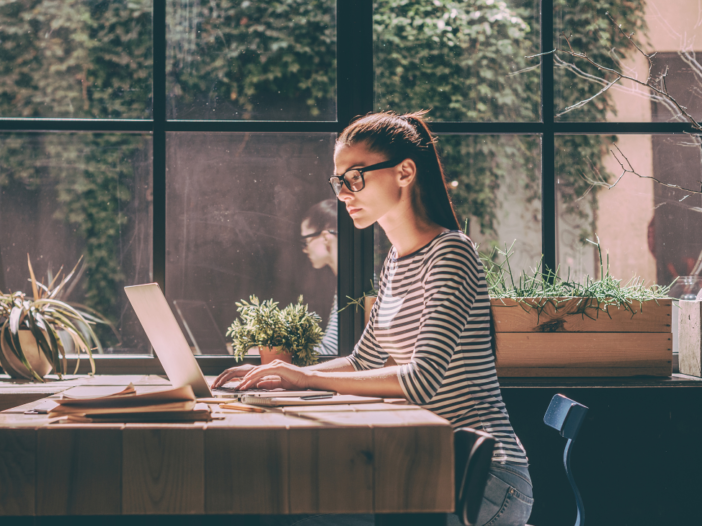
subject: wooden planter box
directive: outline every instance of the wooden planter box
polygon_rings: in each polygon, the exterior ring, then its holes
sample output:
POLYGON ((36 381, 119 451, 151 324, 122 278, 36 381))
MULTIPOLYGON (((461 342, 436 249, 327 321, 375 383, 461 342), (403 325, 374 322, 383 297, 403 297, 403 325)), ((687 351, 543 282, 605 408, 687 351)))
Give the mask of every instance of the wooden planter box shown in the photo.
POLYGON ((531 309, 514 300, 491 300, 496 331, 498 377, 570 377, 615 376, 670 376, 672 372, 672 339, 671 328, 672 300, 646 301, 642 307, 637 303, 632 304, 635 314, 622 308, 613 308, 607 313, 590 308, 586 310, 596 320, 584 316, 576 298, 559 304, 557 311, 552 304, 547 304, 540 315, 535 307, 531 309))
MULTIPOLYGON (((638 303, 632 304, 635 314, 622 308, 613 308, 607 313, 590 308, 585 310, 594 320, 582 314, 583 302, 576 298, 559 304, 557 311, 552 303, 547 304, 540 314, 536 308, 530 308, 514 300, 491 300, 496 332, 497 352, 497 374, 502 377, 587 377, 610 376, 670 376, 672 372, 672 335, 671 330, 672 300, 647 301, 642 308, 638 303)), ((365 318, 366 324, 375 298, 365 297, 365 318)))

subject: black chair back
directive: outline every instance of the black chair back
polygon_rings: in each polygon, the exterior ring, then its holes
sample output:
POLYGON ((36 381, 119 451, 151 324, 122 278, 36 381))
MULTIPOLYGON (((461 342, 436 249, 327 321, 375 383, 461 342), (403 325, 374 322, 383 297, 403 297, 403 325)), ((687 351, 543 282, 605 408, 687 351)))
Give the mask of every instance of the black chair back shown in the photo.
POLYGON ((459 518, 465 526, 472 526, 477 520, 484 493, 496 439, 488 433, 468 428, 462 428, 455 431, 454 436, 455 476, 455 511, 459 518))
POLYGON ((575 497, 577 510, 575 526, 584 526, 585 522, 585 511, 583 502, 573 476, 571 465, 571 456, 573 443, 576 438, 585 419, 588 409, 589 408, 560 394, 556 394, 552 399, 544 417, 544 423, 558 431, 561 436, 568 439, 564 453, 564 467, 575 497))

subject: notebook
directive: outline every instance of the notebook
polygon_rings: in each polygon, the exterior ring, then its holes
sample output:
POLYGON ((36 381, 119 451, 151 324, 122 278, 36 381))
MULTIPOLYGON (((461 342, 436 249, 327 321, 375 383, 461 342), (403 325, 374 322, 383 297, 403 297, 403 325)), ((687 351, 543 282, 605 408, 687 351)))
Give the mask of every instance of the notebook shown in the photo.
POLYGON ((153 406, 134 408, 118 408, 96 409, 86 412, 72 413, 50 413, 48 417, 56 423, 167 423, 201 421, 212 421, 212 413, 210 407, 206 404, 198 404, 191 401, 172 404, 163 404, 159 406, 153 406))

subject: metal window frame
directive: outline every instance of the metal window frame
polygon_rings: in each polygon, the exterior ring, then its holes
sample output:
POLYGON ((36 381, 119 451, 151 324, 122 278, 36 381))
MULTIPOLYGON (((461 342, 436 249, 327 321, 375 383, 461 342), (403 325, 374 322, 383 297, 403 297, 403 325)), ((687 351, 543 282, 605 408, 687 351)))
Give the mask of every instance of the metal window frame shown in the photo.
MULTIPOLYGON (((153 277, 165 291, 166 253, 166 133, 171 132, 272 132, 309 133, 317 132, 338 133, 355 117, 373 111, 373 0, 337 1, 337 121, 240 121, 168 120, 166 116, 166 0, 153 0, 153 94, 153 114, 151 120, 69 119, 44 118, 40 119, 0 118, 0 132, 120 132, 151 133, 153 137, 153 277)), ((555 159, 555 136, 591 134, 678 134, 693 131, 689 125, 682 123, 587 123, 554 121, 554 102, 553 55, 542 55, 541 72, 541 122, 437 122, 430 125, 433 132, 439 134, 489 134, 538 135, 542 138, 541 158, 542 174, 542 250, 546 267, 555 269, 557 265, 555 159)), ((356 230, 344 207, 339 206, 339 267, 338 298, 360 297, 373 277, 373 228, 356 230)), ((162 367, 154 355, 97 355, 98 372, 112 374, 143 373, 163 373, 162 367)), ((339 355, 349 355, 363 330, 363 313, 350 308, 339 313, 339 355)), ((553 49, 553 0, 541 0, 541 51, 553 49)), ((206 374, 216 374, 235 363, 233 357, 197 356, 198 362, 206 374)), ((82 360, 80 372, 87 372, 87 360, 82 360)))

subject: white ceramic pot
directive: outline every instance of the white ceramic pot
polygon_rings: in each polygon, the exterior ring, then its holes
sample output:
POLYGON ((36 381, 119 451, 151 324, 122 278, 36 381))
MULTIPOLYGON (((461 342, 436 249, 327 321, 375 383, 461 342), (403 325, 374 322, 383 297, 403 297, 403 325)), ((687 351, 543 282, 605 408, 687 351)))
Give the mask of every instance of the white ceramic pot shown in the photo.
MULTIPOLYGON (((53 368, 51 363, 38 347, 36 340, 30 330, 20 330, 19 337, 21 347, 28 362, 37 374, 42 378, 50 372, 53 368)), ((6 343, 4 338, 0 338, 0 347, 2 354, 2 361, 3 369, 11 376, 17 378, 33 379, 34 377, 30 372, 15 355, 6 343)))

